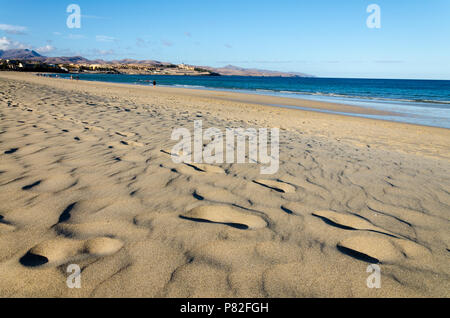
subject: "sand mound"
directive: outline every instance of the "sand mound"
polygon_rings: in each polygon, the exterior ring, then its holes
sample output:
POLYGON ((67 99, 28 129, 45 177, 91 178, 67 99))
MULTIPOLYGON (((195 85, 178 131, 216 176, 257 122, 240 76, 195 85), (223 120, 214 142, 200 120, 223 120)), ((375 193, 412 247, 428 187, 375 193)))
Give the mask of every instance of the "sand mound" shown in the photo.
POLYGON ((264 228, 268 224, 260 217, 255 215, 251 215, 246 213, 240 212, 228 206, 202 206, 195 208, 186 213, 181 215, 182 218, 191 220, 195 221, 199 221, 223 224, 242 229, 257 229, 264 228))
POLYGON ((123 244, 122 242, 118 240, 105 237, 100 237, 102 238, 97 238, 88 240, 84 242, 83 248, 86 253, 97 256, 104 256, 111 255, 115 253, 122 248, 123 244))
POLYGON ((427 256, 429 253, 425 248, 413 242, 400 239, 388 238, 377 236, 368 235, 366 236, 357 236, 351 237, 340 242, 337 246, 338 250, 345 254, 364 261, 372 263, 395 263, 401 261, 406 258, 415 258, 427 256))
POLYGON ((94 256, 101 257, 114 254, 115 253, 122 248, 123 244, 121 241, 114 239, 103 237, 86 240, 56 239, 40 243, 31 249, 29 251, 26 255, 22 257, 20 261, 22 265, 31 267, 40 266, 46 264, 56 266, 88 256, 94 256))
POLYGON ((365 230, 377 232, 389 235, 395 235, 391 233, 370 223, 370 222, 358 216, 339 213, 332 211, 317 211, 312 214, 322 219, 323 219, 326 223, 340 228, 352 230, 365 230))
POLYGON ((304 214, 304 206, 303 206, 296 202, 289 202, 282 205, 280 206, 281 210, 288 214, 291 214, 301 216, 304 214))
POLYGON ((272 189, 278 192, 289 193, 294 193, 295 191, 295 187, 289 184, 282 182, 272 180, 268 180, 258 179, 253 181, 258 184, 272 189))
POLYGON ((85 223, 80 224, 60 223, 55 226, 55 230, 59 233, 66 236, 82 239, 99 235, 107 237, 112 236, 125 240, 140 239, 145 238, 148 233, 146 229, 139 228, 135 226, 130 222, 110 220, 112 221, 83 222, 85 223))
POLYGON ((43 180, 37 185, 33 187, 33 191, 40 192, 47 192, 49 193, 62 191, 69 188, 77 183, 77 179, 73 178, 68 174, 55 174, 43 180))

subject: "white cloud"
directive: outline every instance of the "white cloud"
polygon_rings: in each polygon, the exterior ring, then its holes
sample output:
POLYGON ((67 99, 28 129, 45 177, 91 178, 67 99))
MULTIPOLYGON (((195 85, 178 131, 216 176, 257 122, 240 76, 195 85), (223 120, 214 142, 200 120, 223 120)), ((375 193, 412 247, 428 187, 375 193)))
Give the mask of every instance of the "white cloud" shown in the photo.
MULTIPOLYGON (((10 39, 6 37, 1 37, 0 40, 0 50, 24 49, 29 49, 31 50, 34 48, 30 45, 26 44, 16 41, 10 39)), ((36 51, 39 53, 43 54, 44 53, 48 53, 54 51, 55 49, 52 45, 48 44, 47 45, 34 49, 36 51)))
POLYGON ((9 34, 21 35, 26 34, 27 27, 19 26, 4 24, 0 24, 0 30, 5 32, 9 34))
POLYGON ((35 51, 36 51, 41 54, 43 54, 51 52, 55 50, 56 49, 52 46, 48 44, 49 45, 46 45, 42 47, 36 49, 35 51))
POLYGON ((104 35, 97 35, 96 37, 96 41, 99 42, 111 42, 116 41, 116 38, 104 35))
POLYGON ((10 41, 5 37, 1 37, 3 38, 0 38, 0 49, 2 50, 6 50, 8 49, 10 45, 10 41))
POLYGON ((24 44, 7 38, 8 37, 4 37, 0 38, 0 50, 20 49, 28 49, 31 47, 29 46, 24 44))

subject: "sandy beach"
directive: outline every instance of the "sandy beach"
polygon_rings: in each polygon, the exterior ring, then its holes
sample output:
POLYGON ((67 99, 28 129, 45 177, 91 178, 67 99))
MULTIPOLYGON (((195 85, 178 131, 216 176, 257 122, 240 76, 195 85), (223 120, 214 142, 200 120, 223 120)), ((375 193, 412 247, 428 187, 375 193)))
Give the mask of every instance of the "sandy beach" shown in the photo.
POLYGON ((0 297, 450 297, 450 130, 437 128, 269 106, 284 105, 357 113, 379 111, 322 102, 216 91, 75 81, 40 77, 30 74, 1 72, 0 81, 0 297), (178 126, 193 130, 194 120, 203 120, 203 127, 280 128, 280 169, 275 175, 261 175, 258 164, 175 164, 170 155, 172 130, 178 126), (78 264, 81 269, 81 288, 67 288, 68 264, 78 264), (377 263, 381 271, 381 288, 367 287, 368 265, 377 263))

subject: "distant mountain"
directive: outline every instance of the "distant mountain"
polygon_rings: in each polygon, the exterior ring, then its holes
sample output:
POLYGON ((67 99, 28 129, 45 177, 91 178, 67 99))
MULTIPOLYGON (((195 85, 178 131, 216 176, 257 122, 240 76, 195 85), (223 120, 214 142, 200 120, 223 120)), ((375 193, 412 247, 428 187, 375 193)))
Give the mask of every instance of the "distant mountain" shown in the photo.
POLYGON ((38 52, 32 50, 26 49, 13 49, 11 50, 0 50, 0 59, 4 59, 19 60, 39 62, 50 64, 63 64, 67 63, 80 64, 86 63, 87 64, 91 63, 91 61, 80 56, 72 57, 48 57, 40 55, 38 52))
MULTIPOLYGON (((132 64, 145 66, 146 65, 160 67, 173 67, 172 63, 156 61, 154 60, 142 60, 126 59, 109 61, 105 61, 100 59, 96 60, 90 60, 80 56, 68 57, 47 57, 41 55, 35 51, 27 49, 17 49, 13 50, 8 50, 4 51, 0 50, 0 59, 14 59, 28 61, 39 62, 49 64, 85 64, 90 65, 95 64, 110 65, 117 64, 128 65, 132 64)), ((231 65, 227 65, 227 66, 220 68, 201 66, 199 68, 221 75, 230 76, 255 76, 278 77, 314 77, 303 73, 274 71, 259 69, 249 69, 231 65)))
POLYGON ((222 75, 235 76, 256 76, 279 77, 312 77, 312 75, 302 73, 294 72, 285 72, 275 71, 260 69, 249 69, 235 66, 231 65, 227 65, 227 66, 220 68, 204 67, 204 68, 218 73, 222 75))
POLYGON ((0 50, 0 58, 3 59, 21 59, 23 60, 28 59, 32 59, 41 57, 41 55, 35 51, 27 49, 14 49, 10 50, 5 50, 7 51, 0 50))
POLYGON ((97 64, 85 58, 80 56, 70 57, 48 57, 40 56, 42 57, 32 59, 32 60, 41 62, 49 64, 97 64))
POLYGON ((112 64, 123 64, 127 65, 131 64, 146 65, 163 65, 172 64, 170 63, 166 63, 158 61, 152 60, 141 60, 127 59, 123 59, 121 60, 115 60, 107 62, 105 63, 112 64))

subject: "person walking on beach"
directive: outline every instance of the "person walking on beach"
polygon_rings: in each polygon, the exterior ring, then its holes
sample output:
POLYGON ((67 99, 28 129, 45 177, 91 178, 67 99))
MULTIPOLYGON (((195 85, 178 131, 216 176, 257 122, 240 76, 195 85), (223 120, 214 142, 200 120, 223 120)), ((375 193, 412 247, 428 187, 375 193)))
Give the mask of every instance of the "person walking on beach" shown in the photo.
POLYGON ((156 81, 154 79, 153 84, 154 88, 156 85, 156 81))

